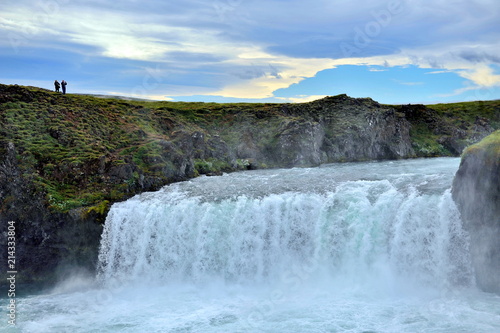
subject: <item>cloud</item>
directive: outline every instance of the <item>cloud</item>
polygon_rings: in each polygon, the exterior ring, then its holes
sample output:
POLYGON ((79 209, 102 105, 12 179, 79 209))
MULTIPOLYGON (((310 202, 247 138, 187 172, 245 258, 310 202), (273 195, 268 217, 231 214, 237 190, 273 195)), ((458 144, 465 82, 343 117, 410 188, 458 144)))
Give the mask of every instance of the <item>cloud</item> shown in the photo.
POLYGON ((455 89, 453 92, 445 94, 437 94, 434 96, 439 97, 451 97, 461 95, 467 92, 476 90, 479 88, 475 86, 467 86, 469 87, 464 87, 459 89, 455 89))
MULTIPOLYGON (((438 0, 431 2, 421 0, 359 1, 333 1, 326 0, 298 1, 215 0, 207 2, 199 0, 146 1, 124 0, 119 2, 107 0, 70 1, 66 0, 21 0, 14 3, 5 2, 1 5, 0 34, 0 56, 7 54, 7 59, 25 54, 38 54, 38 59, 63 56, 75 62, 73 69, 67 63, 65 69, 75 77, 79 74, 87 84, 109 76, 104 84, 93 82, 94 86, 112 85, 108 91, 145 94, 155 98, 162 96, 222 96, 230 98, 273 98, 274 92, 313 77, 320 71, 342 65, 373 66, 369 71, 382 71, 389 67, 414 65, 423 68, 441 69, 433 73, 455 72, 474 87, 495 87, 500 82, 491 65, 500 63, 500 27, 497 22, 500 10, 496 0, 438 0), (150 78, 151 69, 161 68, 161 79, 150 78), (113 63, 107 71, 104 58, 113 63)), ((400 85, 419 86, 422 82, 400 79, 400 85)), ((308 98, 314 94, 297 95, 296 100, 308 98)), ((26 59, 31 69, 35 59, 26 59)))
MULTIPOLYGON (((259 64, 261 69, 270 68, 271 70, 267 72, 263 70, 262 75, 246 80, 238 80, 220 90, 214 92, 213 95, 217 95, 229 97, 256 98, 267 98, 273 96, 273 92, 278 89, 288 87, 293 84, 301 81, 305 78, 314 76, 318 72, 322 70, 333 66, 333 61, 330 59, 319 59, 293 58, 281 56, 275 56, 270 54, 260 53, 257 58, 250 58, 252 64, 259 64)), ((247 63, 248 58, 230 60, 234 63, 247 63)), ((253 65, 249 68, 260 68, 253 65)))
POLYGON ((463 57, 464 52, 470 51, 470 47, 468 43, 451 43, 433 44, 418 48, 414 48, 402 49, 400 53, 384 56, 378 56, 357 58, 339 59, 334 62, 334 66, 343 65, 363 65, 391 67, 398 66, 406 66, 410 64, 417 66, 421 68, 440 68, 439 71, 430 72, 427 74, 436 73, 451 72, 456 73, 465 79, 478 86, 496 86, 498 83, 498 76, 491 67, 495 63, 493 58, 484 55, 490 55, 496 50, 500 49, 500 40, 494 43, 481 45, 479 44, 475 47, 482 52, 469 57, 463 57), (439 62, 439 67, 435 65, 439 62))
POLYGON ((471 81, 480 87, 489 87, 500 86, 500 75, 494 73, 493 69, 491 67, 484 65, 480 65, 468 70, 460 71, 459 74, 463 77, 471 81))
POLYGON ((470 62, 475 63, 483 63, 487 62, 492 63, 496 63, 500 64, 500 56, 495 55, 493 54, 489 54, 485 52, 476 52, 472 50, 464 50, 459 53, 459 56, 464 59, 470 62))
POLYGON ((20 36, 24 44, 36 46, 42 43, 56 39, 69 43, 92 46, 100 50, 100 55, 118 59, 124 59, 154 61, 167 61, 169 55, 192 53, 196 54, 203 53, 216 57, 221 57, 232 54, 239 49, 245 47, 244 44, 237 45, 228 42, 219 36, 220 31, 212 29, 198 29, 196 25, 190 26, 177 25, 168 23, 170 16, 163 16, 164 21, 152 12, 150 16, 140 16, 135 12, 131 12, 122 7, 120 11, 113 11, 104 4, 97 7, 68 4, 64 6, 57 6, 49 13, 39 16, 33 15, 33 8, 25 7, 12 7, 5 13, 2 28, 20 36))
POLYGON ((279 98, 279 99, 284 101, 285 102, 300 103, 304 103, 309 102, 327 97, 327 95, 298 95, 300 96, 290 97, 285 98, 283 97, 279 98))
POLYGON ((439 70, 437 71, 428 72, 425 74, 438 74, 449 73, 452 71, 446 70, 439 70))

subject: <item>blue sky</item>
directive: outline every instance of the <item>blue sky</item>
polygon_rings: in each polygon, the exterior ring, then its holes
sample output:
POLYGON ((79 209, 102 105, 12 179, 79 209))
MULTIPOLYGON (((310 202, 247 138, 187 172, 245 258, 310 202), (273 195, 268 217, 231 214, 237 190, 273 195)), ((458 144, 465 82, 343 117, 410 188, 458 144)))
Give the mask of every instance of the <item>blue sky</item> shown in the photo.
POLYGON ((160 100, 235 102, 304 102, 330 95, 345 94, 355 97, 370 97, 382 103, 401 104, 500 99, 500 2, 496 0, 357 0, 287 0, 171 0, 167 1, 153 0, 20 0, 1 2, 0 10, 0 83, 30 85, 53 89, 54 79, 69 81, 68 92, 121 95, 160 100))

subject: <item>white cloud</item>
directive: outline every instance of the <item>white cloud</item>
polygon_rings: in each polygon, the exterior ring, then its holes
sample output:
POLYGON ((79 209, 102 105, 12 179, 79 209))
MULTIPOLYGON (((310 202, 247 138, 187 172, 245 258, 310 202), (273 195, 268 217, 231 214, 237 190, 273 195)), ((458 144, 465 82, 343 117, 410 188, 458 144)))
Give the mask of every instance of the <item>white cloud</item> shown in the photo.
MULTIPOLYGON (((439 0, 432 2, 399 0, 405 9, 386 24, 378 22, 373 12, 387 10, 389 2, 364 0, 361 6, 359 2, 316 0, 311 2, 270 0, 266 1, 224 1, 212 3, 171 1, 167 2, 153 1, 141 4, 137 1, 125 1, 118 3, 103 1, 72 2, 68 0, 32 1, 3 5, 0 23, 1 42, 7 47, 9 34, 18 34, 26 46, 64 48, 95 56, 102 56, 123 61, 129 60, 163 64, 176 74, 161 82, 153 89, 146 89, 149 99, 164 96, 210 95, 239 98, 270 98, 275 90, 288 87, 305 79, 313 77, 320 71, 342 65, 364 65, 386 67, 414 65, 423 68, 439 69, 430 73, 454 72, 471 84, 465 89, 472 90, 476 87, 496 87, 500 85, 500 77, 490 66, 500 52, 497 20, 500 9, 496 0, 457 1, 439 0), (346 37, 355 38, 355 28, 365 29, 378 23, 380 30, 363 51, 379 52, 383 49, 388 54, 338 59, 328 53, 333 49, 338 50, 336 43, 346 37), (311 42, 309 50, 280 48, 285 40, 294 42, 297 36, 311 42), (196 83, 197 75, 215 80, 206 85, 196 83), (316 40, 327 45, 321 55, 317 55, 316 40), (178 55, 206 54, 217 60, 195 56, 184 57, 178 55), (193 82, 189 85, 184 77, 189 77, 193 82), (183 77, 176 82, 172 77, 183 77)), ((296 96, 289 100, 300 101, 317 97, 313 96, 296 96)), ((401 81, 400 84, 417 85, 422 83, 401 81)), ((369 71, 384 71, 381 67, 369 71)), ((130 89, 134 91, 135 82, 130 89)))
POLYGON ((450 73, 453 71, 447 70, 437 70, 439 71, 435 71, 424 73, 427 74, 439 74, 450 73))
POLYGON ((299 96, 284 98, 277 98, 284 101, 285 102, 300 103, 304 103, 309 102, 327 97, 327 95, 299 95, 299 96))
POLYGON ((473 82, 480 87, 487 87, 500 86, 500 75, 494 73, 491 67, 483 64, 480 64, 472 68, 458 72, 461 76, 473 82))
POLYGON ((476 86, 467 86, 469 87, 465 87, 457 89, 456 88, 453 92, 446 94, 438 94, 434 96, 438 97, 451 97, 461 95, 469 91, 473 91, 478 89, 478 87, 476 86))
POLYGON ((303 79, 315 76, 319 71, 333 67, 334 60, 330 59, 306 59, 294 58, 283 56, 278 56, 267 54, 260 50, 256 50, 253 54, 255 54, 256 58, 249 57, 250 53, 246 53, 244 58, 233 59, 228 62, 235 63, 244 64, 249 61, 262 67, 269 66, 279 71, 270 76, 267 72, 262 76, 248 80, 240 80, 229 85, 220 90, 216 91, 209 95, 218 95, 226 97, 253 98, 264 98, 273 97, 272 92, 281 88, 286 88, 295 83, 302 81, 303 79))
MULTIPOLYGON (((489 61, 485 56, 482 62, 480 57, 470 61, 461 56, 463 50, 469 50, 471 45, 462 43, 448 43, 450 44, 432 45, 424 47, 403 49, 400 53, 389 55, 358 58, 347 58, 335 60, 333 66, 348 65, 387 66, 391 67, 413 65, 423 68, 427 68, 432 69, 439 65, 439 70, 427 73, 434 74, 448 72, 455 73, 477 86, 483 86, 485 87, 496 86, 500 84, 500 75, 496 74, 486 61, 489 61)), ((489 54, 497 54, 500 50, 500 42, 483 45, 479 44, 475 46, 476 50, 489 54)), ((412 84, 416 82, 406 82, 412 84)))

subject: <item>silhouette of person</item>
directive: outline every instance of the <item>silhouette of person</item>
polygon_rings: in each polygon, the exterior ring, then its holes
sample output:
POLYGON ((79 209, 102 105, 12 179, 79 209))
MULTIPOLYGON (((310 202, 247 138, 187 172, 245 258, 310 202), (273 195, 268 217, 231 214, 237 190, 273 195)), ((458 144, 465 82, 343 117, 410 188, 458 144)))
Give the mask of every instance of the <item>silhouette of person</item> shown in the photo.
MULTIPOLYGON (((55 89, 56 90, 54 91, 59 92, 60 84, 56 79, 54 83, 55 89)), ((63 89, 65 89, 64 87, 63 89)))
POLYGON ((62 87, 62 91, 64 95, 66 92, 66 88, 67 82, 64 80, 63 79, 61 83, 62 87))

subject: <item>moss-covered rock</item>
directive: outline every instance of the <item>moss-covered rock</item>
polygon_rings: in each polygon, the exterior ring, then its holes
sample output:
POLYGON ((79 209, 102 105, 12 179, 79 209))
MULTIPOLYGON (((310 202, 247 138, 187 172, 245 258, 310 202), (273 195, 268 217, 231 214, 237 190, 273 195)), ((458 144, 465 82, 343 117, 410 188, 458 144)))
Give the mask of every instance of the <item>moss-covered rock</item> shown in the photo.
POLYGON ((453 183, 453 197, 459 208, 463 219, 464 225, 471 235, 471 253, 478 284, 484 290, 500 293, 500 131, 496 131, 478 143, 467 148, 464 152, 460 166, 453 183))
MULTIPOLYGON (((47 199, 48 194, 44 191, 44 187, 36 184, 36 172, 23 168, 14 145, 10 142, 4 150, 0 167, 0 231, 2 235, 7 229, 8 222, 11 221, 15 227, 16 244, 15 251, 17 278, 18 283, 35 283, 50 284, 56 282, 59 274, 62 270, 87 268, 91 270, 95 267, 97 260, 97 249, 99 245, 102 226, 98 221, 102 220, 107 209, 105 201, 96 207, 88 209, 83 208, 69 209, 67 213, 57 212, 63 207, 53 208, 54 203, 47 199)), ((7 261, 5 256, 2 266, 2 281, 6 281, 4 276, 8 270, 6 266, 7 261)), ((0 246, 7 248, 7 237, 0 237, 0 246)), ((61 201, 57 204, 70 204, 66 201, 61 201)))

